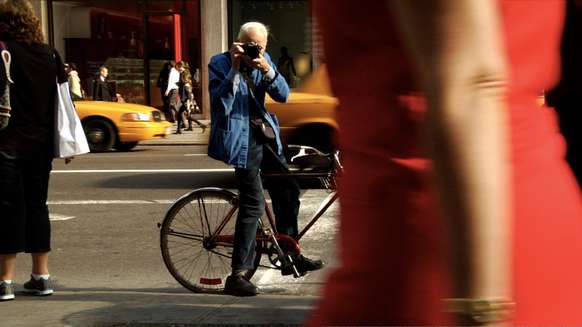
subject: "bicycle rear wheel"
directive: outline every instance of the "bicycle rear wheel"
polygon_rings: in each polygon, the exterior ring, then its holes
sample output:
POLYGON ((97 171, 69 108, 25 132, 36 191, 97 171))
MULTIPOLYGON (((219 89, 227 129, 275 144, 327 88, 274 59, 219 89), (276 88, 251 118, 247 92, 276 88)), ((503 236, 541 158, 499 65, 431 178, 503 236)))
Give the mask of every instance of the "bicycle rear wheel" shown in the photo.
MULTIPOLYGON (((235 225, 238 208, 238 196, 230 191, 218 188, 202 188, 191 192, 178 200, 169 210, 161 226, 161 250, 165 265, 173 277, 186 288, 194 292, 202 292, 209 293, 223 291, 224 283, 231 270, 232 244, 234 240, 235 225)), ((258 245, 255 261, 255 269, 249 273, 251 277, 260 263, 262 247, 258 245)))

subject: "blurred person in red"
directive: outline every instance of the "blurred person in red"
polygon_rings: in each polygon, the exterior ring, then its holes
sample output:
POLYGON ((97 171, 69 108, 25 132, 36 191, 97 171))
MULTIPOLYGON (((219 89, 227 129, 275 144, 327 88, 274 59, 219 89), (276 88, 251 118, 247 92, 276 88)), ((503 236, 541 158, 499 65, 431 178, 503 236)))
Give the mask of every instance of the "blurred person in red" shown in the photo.
POLYGON ((582 202, 576 183, 564 160, 564 144, 552 112, 535 104, 540 94, 554 84, 559 76, 559 43, 565 3, 559 0, 512 1, 452 0, 398 0, 365 2, 317 0, 314 7, 324 38, 326 59, 334 92, 339 98, 340 143, 346 172, 341 181, 340 267, 331 274, 309 325, 416 325, 497 323, 510 317, 516 325, 582 325, 582 313, 578 308, 582 291, 582 202))

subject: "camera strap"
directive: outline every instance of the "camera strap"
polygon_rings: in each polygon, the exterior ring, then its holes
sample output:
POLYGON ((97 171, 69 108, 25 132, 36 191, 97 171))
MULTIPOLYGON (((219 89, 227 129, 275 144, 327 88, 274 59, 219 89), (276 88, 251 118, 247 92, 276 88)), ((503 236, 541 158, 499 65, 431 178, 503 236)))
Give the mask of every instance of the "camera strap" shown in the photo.
MULTIPOLYGON (((265 142, 265 146, 272 152, 275 152, 271 147, 270 142, 276 142, 276 137, 273 126, 267 121, 262 117, 249 117, 249 122, 251 126, 255 131, 259 133, 265 142)), ((256 89, 256 87, 253 81, 249 75, 245 72, 240 72, 246 82, 249 89, 249 93, 259 111, 262 111, 262 106, 259 102, 254 93, 256 89)))

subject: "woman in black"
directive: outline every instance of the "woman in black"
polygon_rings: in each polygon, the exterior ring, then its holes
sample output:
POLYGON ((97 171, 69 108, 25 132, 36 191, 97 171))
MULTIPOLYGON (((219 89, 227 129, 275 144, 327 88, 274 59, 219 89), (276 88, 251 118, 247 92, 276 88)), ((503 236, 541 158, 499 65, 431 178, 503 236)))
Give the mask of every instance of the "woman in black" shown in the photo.
POLYGON ((11 116, 7 127, 0 132, 0 227, 0 300, 10 300, 14 298, 12 279, 15 269, 17 253, 24 252, 31 253, 33 265, 31 279, 24 284, 24 291, 36 295, 50 295, 53 291, 49 283, 48 254, 51 249, 49 213, 46 205, 49 176, 51 170, 54 150, 55 109, 56 81, 65 82, 66 78, 63 65, 57 52, 44 43, 39 21, 34 15, 30 0, 0 0, 0 40, 4 41, 12 58, 10 73, 11 78, 14 83, 10 85, 11 116))

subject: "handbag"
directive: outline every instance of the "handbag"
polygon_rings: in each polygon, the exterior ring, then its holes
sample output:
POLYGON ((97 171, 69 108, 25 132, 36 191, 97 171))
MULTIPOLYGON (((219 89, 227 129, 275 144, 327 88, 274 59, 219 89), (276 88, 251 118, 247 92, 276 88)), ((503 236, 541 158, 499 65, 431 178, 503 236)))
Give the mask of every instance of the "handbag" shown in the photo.
POLYGON ((70 96, 68 82, 60 83, 57 80, 56 109, 56 120, 55 143, 55 157, 60 158, 66 158, 90 152, 86 137, 80 120, 70 96))
POLYGON ((270 141, 275 140, 275 135, 274 130, 269 123, 264 121, 262 118, 258 117, 252 117, 250 120, 250 124, 253 129, 260 135, 260 137, 267 141, 270 141))

